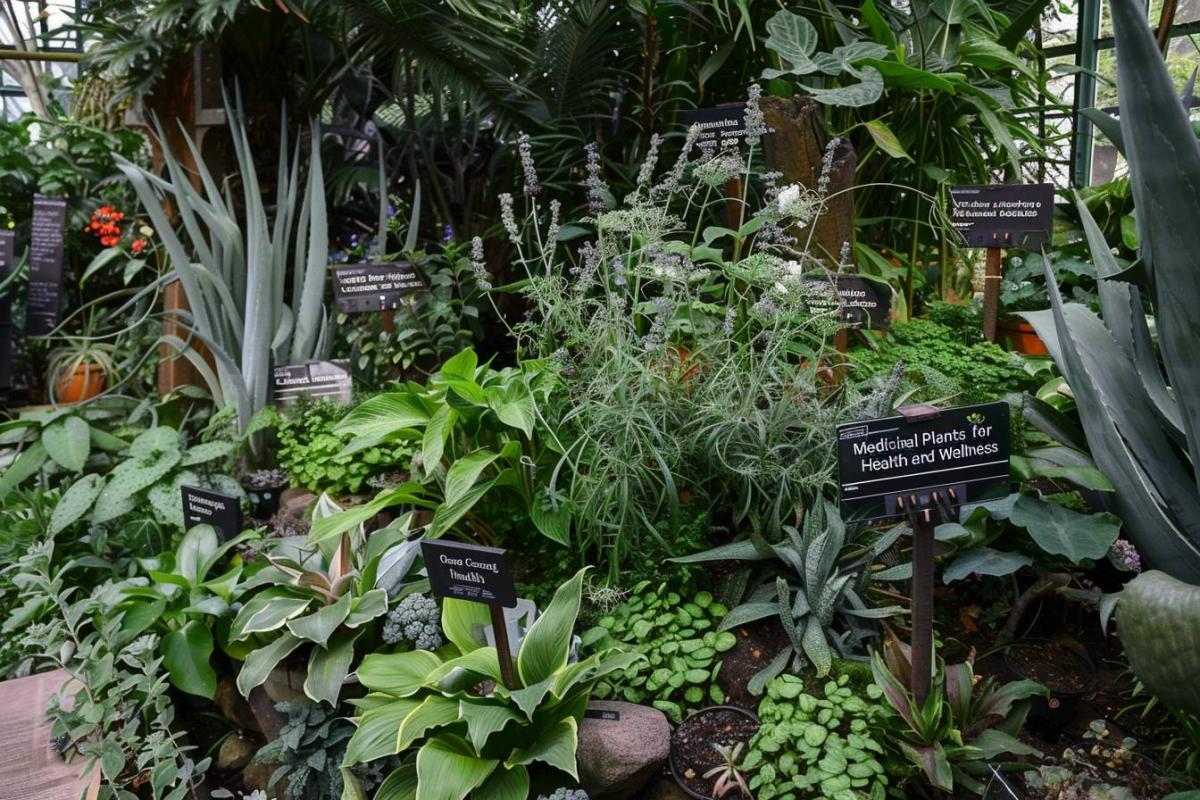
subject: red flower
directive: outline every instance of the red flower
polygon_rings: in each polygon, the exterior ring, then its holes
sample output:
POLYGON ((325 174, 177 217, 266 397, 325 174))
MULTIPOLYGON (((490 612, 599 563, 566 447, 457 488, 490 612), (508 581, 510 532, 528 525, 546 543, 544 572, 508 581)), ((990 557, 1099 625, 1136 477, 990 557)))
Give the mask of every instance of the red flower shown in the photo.
POLYGON ((147 240, 140 238, 133 241, 131 247, 132 252, 136 255, 141 254, 147 245, 147 240))
POLYGON ((115 246, 119 242, 119 238, 115 236, 103 236, 100 241, 103 246, 110 247, 115 246))

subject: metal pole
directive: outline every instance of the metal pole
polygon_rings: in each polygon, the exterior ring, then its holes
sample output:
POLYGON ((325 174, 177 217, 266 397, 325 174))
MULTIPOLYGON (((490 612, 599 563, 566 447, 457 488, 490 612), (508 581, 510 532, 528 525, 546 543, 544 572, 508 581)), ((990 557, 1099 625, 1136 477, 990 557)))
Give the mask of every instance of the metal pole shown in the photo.
POLYGON ((11 50, 0 48, 0 61, 8 60, 19 61, 73 62, 79 62, 83 55, 79 53, 40 51, 33 51, 11 50))

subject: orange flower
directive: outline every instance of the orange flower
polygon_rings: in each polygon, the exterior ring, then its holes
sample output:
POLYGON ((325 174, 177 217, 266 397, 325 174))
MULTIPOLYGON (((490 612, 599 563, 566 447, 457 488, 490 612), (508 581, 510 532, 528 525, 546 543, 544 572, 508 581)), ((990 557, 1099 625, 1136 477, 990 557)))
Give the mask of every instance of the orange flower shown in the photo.
POLYGON ((132 252, 136 255, 141 254, 148 242, 144 239, 140 238, 133 241, 131 247, 132 252))

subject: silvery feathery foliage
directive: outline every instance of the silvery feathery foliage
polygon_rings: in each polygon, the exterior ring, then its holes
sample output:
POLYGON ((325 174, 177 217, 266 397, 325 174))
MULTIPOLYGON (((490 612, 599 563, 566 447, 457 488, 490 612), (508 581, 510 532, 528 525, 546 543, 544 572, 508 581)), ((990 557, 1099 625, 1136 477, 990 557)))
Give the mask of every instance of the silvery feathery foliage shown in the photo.
POLYGON ((762 93, 761 87, 756 83, 749 87, 745 113, 746 141, 750 147, 757 147, 762 137, 769 132, 759 103, 762 93))
POLYGON ((470 265, 479 287, 482 291, 490 291, 492 287, 489 274, 486 268, 486 262, 482 237, 476 236, 472 239, 470 257, 470 265))
POLYGON ((521 133, 518 139, 518 150, 523 172, 524 191, 527 196, 536 197, 542 192, 532 153, 532 146, 529 134, 521 133))
POLYGON ((576 278, 574 286, 575 292, 585 292, 592 288, 603 257, 600 249, 590 242, 588 242, 581 246, 579 253, 581 261, 578 266, 571 268, 571 275, 576 278))
POLYGON ((587 194, 589 212, 594 215, 605 211, 607 207, 607 197, 610 191, 608 186, 601 176, 602 167, 598 143, 591 142, 585 145, 586 159, 586 179, 584 184, 587 194))
POLYGON ((661 349, 666 343, 668 336, 667 327, 675 311, 675 304, 667 298, 659 297, 654 302, 655 311, 652 324, 650 329, 643 341, 643 347, 648 351, 661 349))
POLYGON ((643 187, 649 184, 653 177, 654 172, 657 166, 658 155, 662 139, 658 133, 654 133, 651 137, 646 155, 640 168, 637 178, 637 186, 643 187))
POLYGON ((556 790, 549 795, 539 795, 538 800, 590 800, 589 796, 583 789, 571 789, 564 787, 556 790))
POLYGON ((697 165, 694 170, 695 178, 709 187, 720 187, 744 173, 746 168, 745 164, 738 152, 730 151, 723 151, 697 165))
POLYGON ((558 244, 558 240, 561 230, 560 224, 561 202, 555 198, 550 204, 550 221, 546 236, 545 249, 548 253, 553 253, 558 244))
POLYGON ((684 176, 689 163, 690 155, 700 134, 700 124, 693 124, 689 128, 680 152, 671 170, 658 189, 664 194, 674 194, 684 190, 684 176))
POLYGON ((827 144, 823 155, 821 169, 818 180, 817 194, 823 198, 828 194, 831 179, 833 164, 837 149, 842 145, 843 137, 833 137, 827 144))
POLYGON ((433 651, 444 644, 440 626, 440 611, 435 600, 422 594, 411 594, 404 598, 388 613, 383 630, 383 638, 386 644, 396 644, 403 641, 411 642, 415 649, 433 651))
POLYGON ((504 193, 499 196, 499 200, 501 205, 501 218, 502 224, 510 240, 515 244, 520 245, 520 233, 516 223, 513 205, 513 196, 508 193, 504 193))

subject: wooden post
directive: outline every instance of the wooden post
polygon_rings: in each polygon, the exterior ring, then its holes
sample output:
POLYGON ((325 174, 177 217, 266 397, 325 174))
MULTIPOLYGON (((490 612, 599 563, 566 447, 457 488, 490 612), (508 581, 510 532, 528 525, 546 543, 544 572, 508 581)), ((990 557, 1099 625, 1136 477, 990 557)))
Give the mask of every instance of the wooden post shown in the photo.
POLYGON ((933 671, 934 543, 935 524, 932 509, 926 508, 916 513, 913 525, 912 576, 911 689, 918 705, 923 705, 930 689, 933 671))
POLYGON ((982 311, 983 317, 983 336, 987 341, 995 342, 997 338, 997 330, 1000 282, 1002 278, 1002 250, 998 247, 989 247, 986 251, 986 262, 984 280, 983 305, 982 311))
POLYGON ((734 177, 725 184, 724 191, 726 198, 726 207, 729 227, 736 232, 741 226, 744 214, 744 208, 742 202, 742 181, 740 177, 734 177))
POLYGON ((489 608, 500 670, 503 682, 508 689, 514 691, 520 688, 512 658, 511 649, 503 607, 490 604, 489 608))

